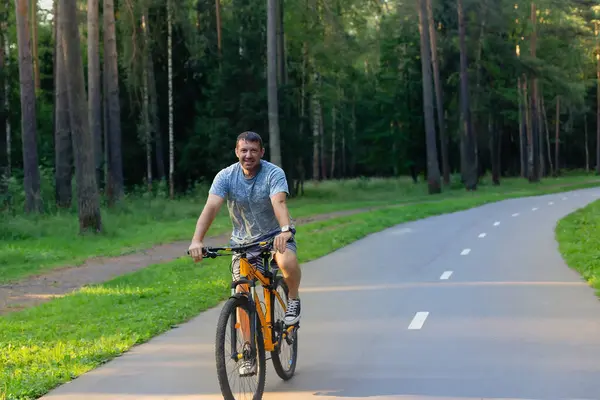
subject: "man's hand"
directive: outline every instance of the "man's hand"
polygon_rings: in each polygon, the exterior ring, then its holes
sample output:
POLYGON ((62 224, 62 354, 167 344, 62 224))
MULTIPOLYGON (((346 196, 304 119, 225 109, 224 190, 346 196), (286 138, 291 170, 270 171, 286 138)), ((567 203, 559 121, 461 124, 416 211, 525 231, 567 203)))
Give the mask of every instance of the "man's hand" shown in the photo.
POLYGON ((189 249, 190 256, 195 260, 193 261, 198 262, 202 261, 203 257, 202 253, 203 243, 197 241, 193 241, 189 247, 189 249))
POLYGON ((286 244, 288 240, 292 237, 292 233, 288 231, 287 232, 283 232, 277 235, 274 240, 274 247, 278 252, 283 254, 285 252, 286 248, 286 244))

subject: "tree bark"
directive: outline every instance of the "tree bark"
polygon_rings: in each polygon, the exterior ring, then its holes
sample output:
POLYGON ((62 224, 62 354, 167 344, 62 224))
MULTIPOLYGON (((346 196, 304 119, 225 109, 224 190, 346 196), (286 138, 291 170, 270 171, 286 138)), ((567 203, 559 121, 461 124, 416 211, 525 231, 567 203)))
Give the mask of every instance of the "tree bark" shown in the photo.
POLYGON ((95 162, 96 178, 99 188, 102 181, 103 171, 102 148, 102 128, 101 87, 100 70, 99 47, 99 0, 88 0, 87 20, 88 28, 88 91, 89 95, 88 110, 88 114, 90 129, 93 139, 93 149, 95 162))
MULTIPOLYGON (((4 99, 4 108, 6 136, 6 147, 7 169, 6 174, 8 178, 12 175, 12 140, 11 129, 10 114, 10 103, 9 99, 10 87, 10 81, 5 74, 4 87, 5 94, 4 99)), ((8 39, 9 36, 6 28, 9 24, 5 23, 5 28, 3 32, 3 41, 2 45, 4 46, 6 71, 8 69, 10 62, 10 51, 8 39)), ((6 16, 8 17, 9 14, 8 9, 8 1, 6 4, 6 16)))
POLYGON ((586 172, 589 172, 590 167, 589 162, 589 146, 588 133, 587 118, 587 114, 588 113, 584 114, 584 127, 585 147, 585 166, 586 172))
POLYGON ((560 96, 556 96, 556 114, 555 137, 555 176, 559 175, 560 168, 559 159, 559 152, 560 140, 559 136, 560 130, 560 96))
POLYGON ((148 81, 149 77, 148 69, 149 53, 150 52, 148 36, 147 17, 145 9, 142 18, 142 27, 144 39, 144 49, 142 73, 143 77, 142 82, 142 94, 143 98, 142 107, 142 128, 144 133, 146 154, 147 184, 147 189, 150 193, 152 190, 152 145, 151 147, 152 140, 151 127, 149 115, 149 95, 148 91, 149 83, 148 81))
POLYGON ((465 35, 466 37, 465 19, 463 9, 462 0, 457 0, 457 4, 459 31, 460 63, 460 89, 462 132, 462 160, 464 175, 464 183, 467 190, 476 190, 478 181, 477 165, 475 159, 475 145, 473 129, 471 123, 469 99, 468 77, 467 72, 466 42, 465 35))
POLYGON ((35 80, 35 85, 36 97, 41 89, 40 68, 38 50, 39 52, 38 39, 38 32, 37 9, 38 7, 37 0, 30 0, 31 21, 31 33, 32 41, 31 45, 33 54, 34 74, 35 80))
POLYGON ((149 52, 148 66, 149 76, 150 113, 151 124, 155 145, 156 173, 157 179, 161 180, 165 178, 165 171, 164 152, 158 109, 157 99, 156 82, 154 71, 152 52, 149 52))
POLYGON ((596 151, 596 173, 600 175, 600 48, 597 55, 597 130, 596 151))
POLYGON ((62 4, 58 4, 55 18, 56 30, 56 39, 55 43, 56 53, 55 91, 55 185, 57 206, 63 208, 71 207, 72 198, 73 151, 69 117, 69 110, 67 86, 67 70, 66 70, 63 46, 63 31, 59 28, 60 22, 63 17, 62 4))
POLYGON ((519 118, 519 130, 520 170, 521 171, 520 176, 525 179, 526 175, 526 168, 527 164, 526 151, 526 141, 525 134, 526 136, 525 120, 525 116, 523 100, 522 91, 522 84, 521 77, 518 77, 518 96, 519 118))
POLYGON ((543 112, 543 118, 545 130, 545 138, 547 154, 549 169, 550 169, 549 174, 554 175, 554 169, 552 161, 551 153, 550 136, 548 122, 547 114, 543 95, 541 98, 541 105, 543 112))
POLYGON ((21 109, 22 144, 24 171, 24 185, 26 202, 25 207, 26 212, 42 212, 42 205, 40 187, 40 175, 38 163, 37 138, 36 115, 36 101, 30 37, 28 19, 28 0, 15 0, 17 27, 17 35, 19 58, 19 70, 21 109))
MULTIPOLYGON (((537 78, 533 75, 531 81, 531 94, 530 98, 531 106, 531 138, 530 147, 532 167, 529 173, 529 182, 539 182, 540 178, 539 147, 539 133, 538 100, 538 91, 537 78)), ((537 19, 535 2, 531 2, 531 21, 533 26, 533 30, 531 36, 531 57, 536 58, 536 42, 537 44, 536 23, 537 19)))
POLYGON ((168 102, 169 124, 169 186, 170 198, 174 200, 174 143, 173 120, 173 83, 172 60, 172 8, 171 1, 167 0, 167 17, 168 33, 167 37, 168 59, 168 102))
POLYGON ((319 74, 315 72, 314 77, 314 85, 315 89, 312 95, 312 105, 313 137, 313 166, 312 170, 313 174, 313 181, 319 181, 321 174, 320 175, 319 164, 320 166, 319 143, 320 121, 321 109, 319 95, 319 74))
POLYGON ((109 149, 109 182, 107 183, 109 204, 113 205, 124 195, 123 178, 120 109, 117 50, 115 24, 114 5, 113 0, 104 0, 103 6, 104 38, 104 56, 106 59, 106 69, 105 73, 106 81, 107 110, 109 149))
POLYGON ((439 63, 437 55, 437 37, 433 15, 431 0, 426 0, 426 4, 429 21, 429 29, 431 48, 431 52, 435 90, 437 106, 437 111, 442 163, 443 179, 445 184, 449 184, 450 180, 450 172, 448 154, 448 142, 446 134, 444 115, 443 96, 443 90, 441 84, 440 78, 439 63))
POLYGON ((89 126, 83 67, 81 57, 80 41, 78 25, 71 22, 77 20, 77 13, 76 0, 60 0, 61 11, 60 26, 63 45, 64 59, 67 70, 67 80, 70 122, 74 152, 78 202, 78 209, 80 233, 88 231, 101 232, 102 224, 99 203, 99 197, 95 173, 94 142, 89 126))
POLYGON ((429 47, 429 36, 427 20, 427 14, 424 0, 417 0, 417 4, 419 17, 420 49, 422 73, 422 86, 426 140, 427 160, 428 190, 430 194, 436 194, 441 192, 440 172, 438 163, 436 139, 434 123, 433 104, 431 81, 431 51, 429 47))
POLYGON ((221 28, 221 7, 220 0, 215 0, 216 25, 217 35, 217 41, 218 53, 219 61, 222 55, 222 49, 221 28))
POLYGON ((271 162, 278 166, 282 167, 279 121, 278 102, 277 71, 277 0, 267 0, 267 70, 268 92, 269 139, 269 146, 271 162))
POLYGON ((501 167, 500 151, 501 145, 501 137, 494 122, 492 114, 489 114, 488 119, 488 129, 490 140, 490 153, 492 168, 492 180, 494 185, 500 185, 501 167))

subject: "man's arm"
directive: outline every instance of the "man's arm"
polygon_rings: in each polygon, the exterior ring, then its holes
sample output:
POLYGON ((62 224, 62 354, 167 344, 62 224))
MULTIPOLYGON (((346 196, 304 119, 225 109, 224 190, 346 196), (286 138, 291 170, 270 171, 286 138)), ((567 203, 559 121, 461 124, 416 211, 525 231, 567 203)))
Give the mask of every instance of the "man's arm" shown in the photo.
POLYGON ((289 213, 286 202, 287 192, 280 192, 271 196, 271 202, 273 207, 274 213, 279 224, 281 228, 286 225, 290 225, 289 213))
POLYGON ((199 217, 197 222, 196 227, 192 240, 192 242, 199 243, 203 242, 205 236, 209 228, 214 220, 224 201, 224 198, 214 194, 209 194, 207 201, 200 216, 199 217))

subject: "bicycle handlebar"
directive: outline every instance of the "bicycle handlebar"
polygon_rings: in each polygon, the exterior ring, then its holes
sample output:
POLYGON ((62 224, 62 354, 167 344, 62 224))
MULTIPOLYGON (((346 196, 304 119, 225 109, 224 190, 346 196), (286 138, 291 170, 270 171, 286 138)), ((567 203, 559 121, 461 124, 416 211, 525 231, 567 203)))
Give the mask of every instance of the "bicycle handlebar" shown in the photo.
MULTIPOLYGON (((202 248, 203 258, 215 258, 219 256, 223 256, 225 254, 219 254, 218 251, 226 251, 234 253, 241 253, 247 251, 251 248, 258 246, 263 248, 269 246, 273 244, 275 237, 270 238, 265 240, 256 241, 248 244, 235 246, 227 246, 213 247, 207 246, 202 248)), ((189 249, 185 254, 190 255, 189 249)), ((273 232, 278 233, 279 231, 273 232)))

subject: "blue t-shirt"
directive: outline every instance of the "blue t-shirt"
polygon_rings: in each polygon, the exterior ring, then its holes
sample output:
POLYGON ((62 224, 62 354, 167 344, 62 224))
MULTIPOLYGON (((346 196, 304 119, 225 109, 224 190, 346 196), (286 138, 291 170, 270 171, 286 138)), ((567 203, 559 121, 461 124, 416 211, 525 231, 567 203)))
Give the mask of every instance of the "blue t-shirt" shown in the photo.
POLYGON ((271 202, 271 196, 281 192, 289 193, 286 177, 284 172, 280 167, 265 160, 261 160, 261 165, 257 174, 251 178, 245 177, 239 162, 221 170, 215 177, 208 193, 219 196, 227 200, 227 204, 233 227, 231 238, 232 244, 242 244, 258 240, 262 236, 280 229, 280 225, 275 215, 271 202))

